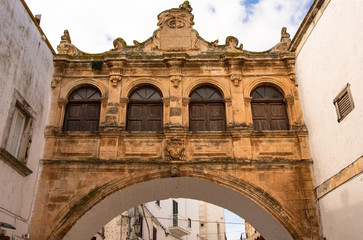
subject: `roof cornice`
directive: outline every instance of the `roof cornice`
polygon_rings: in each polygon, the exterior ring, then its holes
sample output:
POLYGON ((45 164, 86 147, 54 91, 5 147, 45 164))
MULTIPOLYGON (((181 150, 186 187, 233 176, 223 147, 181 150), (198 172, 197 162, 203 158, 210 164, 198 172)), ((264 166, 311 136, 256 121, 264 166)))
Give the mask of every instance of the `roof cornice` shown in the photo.
POLYGON ((299 27, 296 33, 293 38, 291 43, 289 47, 289 51, 295 52, 299 47, 301 48, 303 44, 304 44, 307 38, 306 34, 309 35, 311 31, 315 26, 320 18, 322 14, 331 0, 314 0, 314 1, 305 17, 299 27))
POLYGON ((54 49, 48 40, 48 39, 40 26, 36 20, 33 14, 26 3, 25 0, 20 0, 28 13, 33 22, 38 29, 42 37, 43 36, 44 36, 44 40, 49 48, 53 54, 57 54, 56 53, 54 49))

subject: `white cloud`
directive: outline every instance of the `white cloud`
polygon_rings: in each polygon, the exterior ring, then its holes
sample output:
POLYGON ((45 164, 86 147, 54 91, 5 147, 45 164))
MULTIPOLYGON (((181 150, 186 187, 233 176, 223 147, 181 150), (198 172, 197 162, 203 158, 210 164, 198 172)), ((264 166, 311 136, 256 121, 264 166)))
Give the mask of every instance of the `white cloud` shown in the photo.
MULTIPOLYGON (((81 50, 93 53, 106 51, 113 48, 112 40, 118 37, 124 38, 128 44, 133 45, 132 40, 144 41, 150 37, 157 28, 157 16, 160 12, 172 8, 177 8, 184 0, 136 0, 132 1, 112 0, 101 1, 97 0, 25 0, 34 14, 42 14, 41 26, 54 48, 58 45, 64 29, 68 29, 73 43, 81 50)), ((307 4, 313 0, 261 0, 247 9, 243 4, 246 0, 191 0, 195 23, 194 27, 205 40, 212 41, 218 39, 220 44, 224 43, 227 36, 232 35, 238 38, 244 45, 244 49, 254 51, 263 51, 269 49, 279 41, 281 28, 286 25, 289 33, 293 36, 306 12, 307 4)))

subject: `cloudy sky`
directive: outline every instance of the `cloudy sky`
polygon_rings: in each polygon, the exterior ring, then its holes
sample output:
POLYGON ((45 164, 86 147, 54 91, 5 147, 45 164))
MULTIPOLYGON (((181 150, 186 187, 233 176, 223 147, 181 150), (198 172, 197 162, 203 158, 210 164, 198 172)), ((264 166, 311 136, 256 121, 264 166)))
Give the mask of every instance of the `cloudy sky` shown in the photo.
MULTIPOLYGON (((74 45, 83 51, 91 53, 103 52, 113 48, 113 40, 119 37, 124 38, 128 45, 133 45, 133 39, 142 42, 148 39, 157 28, 157 15, 164 10, 178 7, 184 0, 135 0, 129 1, 121 0, 25 0, 34 14, 42 14, 41 26, 55 50, 65 29, 68 29, 74 45)), ((245 50, 256 51, 264 51, 270 49, 279 41, 281 28, 286 26, 292 38, 313 1, 314 0, 190 0, 193 10, 195 26, 194 27, 205 40, 210 41, 219 40, 219 44, 224 44, 226 37, 232 35, 238 38, 243 45, 245 50)))

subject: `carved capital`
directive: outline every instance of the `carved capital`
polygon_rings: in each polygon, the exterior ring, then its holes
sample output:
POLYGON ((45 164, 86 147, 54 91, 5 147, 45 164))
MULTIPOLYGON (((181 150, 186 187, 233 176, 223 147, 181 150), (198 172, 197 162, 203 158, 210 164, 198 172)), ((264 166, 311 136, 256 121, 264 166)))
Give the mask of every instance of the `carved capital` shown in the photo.
POLYGON ((101 97, 101 103, 102 107, 106 107, 107 106, 108 98, 104 97, 101 97))
POLYGON ((61 99, 58 99, 58 106, 63 107, 61 106, 65 106, 68 102, 68 100, 63 98, 59 98, 61 99))
POLYGON ((178 88, 182 78, 181 76, 172 76, 171 75, 170 80, 172 83, 174 88, 178 88))
POLYGON ((293 104, 294 100, 294 97, 291 95, 287 95, 285 98, 287 103, 290 105, 293 104))
POLYGON ((120 103, 121 107, 122 105, 126 105, 129 101, 129 98, 120 98, 120 103))
POLYGON ((119 81, 120 82, 122 79, 121 75, 111 75, 110 78, 110 82, 111 82, 113 87, 116 87, 119 81))
POLYGON ((170 98, 162 98, 162 100, 164 104, 165 107, 169 107, 170 105, 170 98))
POLYGON ((188 106, 188 104, 189 104, 191 99, 189 98, 183 98, 182 101, 183 106, 188 106))
POLYGON ((252 97, 244 97, 244 101, 246 106, 250 105, 251 103, 252 97))
POLYGON ((291 80, 295 82, 296 81, 295 64, 295 60, 291 59, 285 59, 285 62, 287 70, 288 75, 290 79, 291 80))
POLYGON ((230 98, 225 98, 225 103, 226 101, 227 106, 231 106, 232 104, 232 99, 230 98))
POLYGON ((123 62, 115 61, 110 61, 107 63, 110 69, 109 78, 110 82, 111 82, 113 87, 116 87, 119 81, 120 82, 122 80, 123 72, 123 62))
POLYGON ((62 76, 60 75, 56 75, 58 76, 53 76, 53 79, 51 83, 51 88, 55 88, 60 81, 62 80, 62 76))
POLYGON ((242 80, 242 76, 239 74, 235 75, 231 75, 230 78, 230 79, 234 84, 234 86, 239 86, 239 84, 242 80))

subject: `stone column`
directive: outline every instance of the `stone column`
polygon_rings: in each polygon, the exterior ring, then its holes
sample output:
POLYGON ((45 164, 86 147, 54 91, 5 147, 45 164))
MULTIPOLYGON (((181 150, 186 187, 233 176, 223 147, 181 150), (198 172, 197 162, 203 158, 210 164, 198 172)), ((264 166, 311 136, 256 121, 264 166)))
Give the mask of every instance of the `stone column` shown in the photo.
POLYGON ((120 128, 120 109, 121 111, 119 100, 121 89, 121 79, 122 81, 124 62, 122 61, 116 60, 114 61, 108 61, 107 64, 109 68, 109 87, 108 98, 105 110, 105 116, 104 127, 107 132, 109 130, 114 131, 120 128))
MULTIPOLYGON (((243 80, 242 75, 243 59, 227 59, 228 66, 228 70, 230 81, 231 94, 233 97, 231 105, 231 112, 234 117, 229 124, 229 127, 233 128, 237 128, 237 129, 246 127, 246 118, 245 120, 246 112, 244 102, 243 90, 243 86, 242 82, 243 80)), ((228 105, 226 107, 228 108, 228 105)))
POLYGON ((167 60, 167 65, 169 69, 170 89, 170 103, 169 114, 167 112, 163 113, 169 115, 169 120, 167 128, 172 131, 176 131, 184 129, 183 128, 182 105, 182 70, 183 60, 179 59, 174 59, 176 60, 170 59, 172 60, 167 60))

